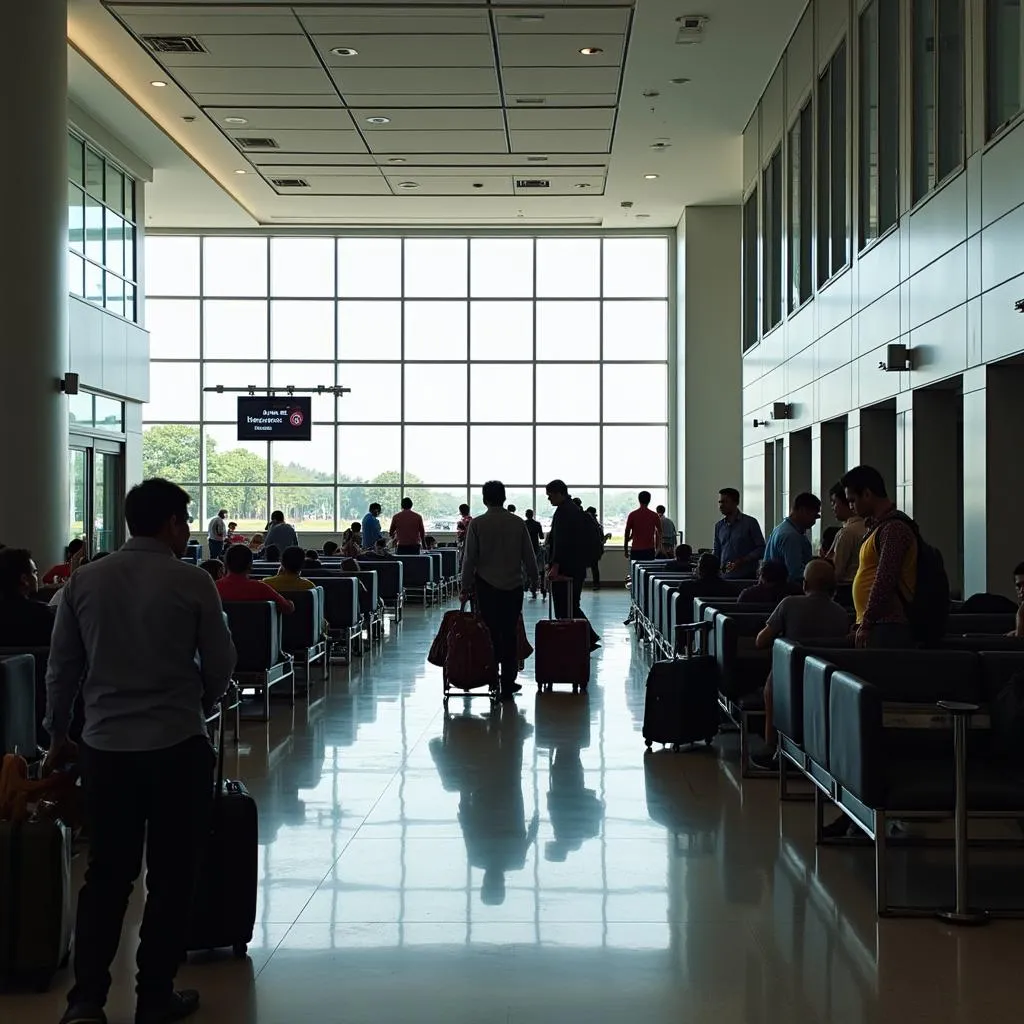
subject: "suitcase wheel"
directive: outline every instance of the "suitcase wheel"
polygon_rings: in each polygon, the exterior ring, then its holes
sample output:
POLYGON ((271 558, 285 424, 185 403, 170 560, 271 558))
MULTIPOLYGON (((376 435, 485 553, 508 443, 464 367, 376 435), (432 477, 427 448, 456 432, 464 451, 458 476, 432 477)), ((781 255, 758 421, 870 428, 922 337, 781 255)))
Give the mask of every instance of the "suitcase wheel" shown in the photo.
POLYGON ((645 745, 648 750, 652 748, 652 740, 648 739, 645 740, 645 745))
POLYGON ((247 953, 247 943, 237 943, 232 946, 232 952, 235 958, 241 959, 245 957, 247 953))

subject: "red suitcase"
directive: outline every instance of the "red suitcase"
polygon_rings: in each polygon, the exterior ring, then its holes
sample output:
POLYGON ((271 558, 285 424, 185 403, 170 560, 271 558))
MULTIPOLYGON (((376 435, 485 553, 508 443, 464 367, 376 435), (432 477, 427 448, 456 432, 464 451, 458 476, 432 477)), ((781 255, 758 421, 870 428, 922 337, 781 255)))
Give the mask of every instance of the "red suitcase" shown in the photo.
MULTIPOLYGON (((587 689, 590 677, 590 626, 586 618, 554 619, 553 590, 555 586, 573 586, 571 579, 552 580, 549 588, 549 619, 537 621, 535 633, 535 677, 539 688, 550 689, 556 683, 572 685, 574 691, 587 689)), ((570 593, 567 605, 572 615, 573 600, 570 593)))

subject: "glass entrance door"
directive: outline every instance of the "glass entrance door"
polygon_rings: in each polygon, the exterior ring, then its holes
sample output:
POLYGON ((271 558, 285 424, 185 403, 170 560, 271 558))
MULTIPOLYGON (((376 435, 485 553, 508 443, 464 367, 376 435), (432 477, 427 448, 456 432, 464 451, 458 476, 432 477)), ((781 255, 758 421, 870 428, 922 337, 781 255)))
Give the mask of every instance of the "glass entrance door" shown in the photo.
POLYGON ((91 552, 115 550, 119 543, 121 509, 124 493, 121 481, 121 454, 94 450, 93 458, 92 533, 91 552))
POLYGON ((68 539, 85 538, 90 553, 115 550, 123 540, 123 511, 124 489, 123 444, 85 437, 73 437, 69 451, 69 528, 68 539))
POLYGON ((82 448, 71 447, 69 451, 69 464, 68 468, 69 490, 68 528, 67 541, 85 537, 85 526, 88 514, 88 479, 91 451, 82 448))

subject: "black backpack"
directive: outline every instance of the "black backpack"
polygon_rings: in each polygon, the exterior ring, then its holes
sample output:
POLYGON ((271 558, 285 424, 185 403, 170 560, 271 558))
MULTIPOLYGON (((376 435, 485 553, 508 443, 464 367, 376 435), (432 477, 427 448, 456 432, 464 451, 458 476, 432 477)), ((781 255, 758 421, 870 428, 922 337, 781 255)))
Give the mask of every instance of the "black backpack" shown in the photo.
POLYGON ((583 538, 581 544, 582 551, 585 556, 585 565, 590 566, 597 564, 603 555, 605 544, 603 526, 590 514, 583 512, 582 516, 585 522, 581 527, 583 538))
POLYGON ((937 647, 945 633, 950 607, 950 586, 941 552, 924 540, 915 521, 901 512, 897 512, 888 521, 897 520, 906 524, 913 532, 917 545, 916 580, 913 598, 909 602, 898 592, 905 609, 911 631, 916 641, 926 647, 937 647))

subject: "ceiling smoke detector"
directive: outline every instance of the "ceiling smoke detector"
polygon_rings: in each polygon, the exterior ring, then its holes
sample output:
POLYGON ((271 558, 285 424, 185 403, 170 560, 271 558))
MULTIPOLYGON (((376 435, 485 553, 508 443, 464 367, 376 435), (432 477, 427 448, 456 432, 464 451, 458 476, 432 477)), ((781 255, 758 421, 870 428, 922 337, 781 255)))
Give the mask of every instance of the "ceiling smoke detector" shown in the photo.
POLYGON ((675 40, 677 45, 682 45, 698 43, 702 41, 705 28, 709 18, 705 15, 697 14, 695 15, 687 15, 676 18, 676 22, 679 26, 675 40))
POLYGON ((382 125, 390 123, 391 119, 385 116, 372 116, 365 119, 368 124, 378 125, 382 125))

